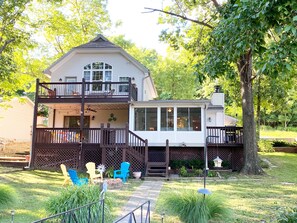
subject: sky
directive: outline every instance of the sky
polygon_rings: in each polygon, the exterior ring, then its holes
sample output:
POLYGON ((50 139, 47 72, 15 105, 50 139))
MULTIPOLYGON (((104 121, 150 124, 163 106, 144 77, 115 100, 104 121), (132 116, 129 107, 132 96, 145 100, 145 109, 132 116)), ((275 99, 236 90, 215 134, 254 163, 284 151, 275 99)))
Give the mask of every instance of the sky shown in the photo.
POLYGON ((116 29, 114 27, 108 35, 119 35, 121 34, 125 36, 127 40, 131 40, 133 42, 139 47, 151 49, 156 49, 160 54, 165 55, 166 53, 166 44, 159 42, 159 35, 162 29, 162 26, 157 24, 159 14, 157 12, 151 13, 142 13, 148 10, 143 9, 146 7, 161 9, 163 8, 163 0, 108 0, 108 4, 107 8, 111 19, 114 24, 117 20, 122 20, 122 26, 116 29))

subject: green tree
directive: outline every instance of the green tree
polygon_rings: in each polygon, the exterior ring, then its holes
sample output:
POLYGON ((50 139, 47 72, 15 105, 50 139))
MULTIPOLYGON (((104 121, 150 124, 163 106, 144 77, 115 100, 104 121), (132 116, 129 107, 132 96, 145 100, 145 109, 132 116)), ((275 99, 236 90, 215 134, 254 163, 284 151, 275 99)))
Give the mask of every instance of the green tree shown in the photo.
POLYGON ((16 68, 16 64, 13 57, 14 52, 16 51, 18 47, 25 47, 27 43, 29 37, 29 33, 22 28, 27 20, 26 16, 22 15, 29 0, 16 0, 14 1, 2 1, 0 9, 0 95, 5 97, 9 96, 13 96, 15 93, 17 82, 19 76, 15 74, 16 68))
MULTIPOLYGON (((254 114, 253 91, 253 81, 257 75, 261 74, 277 76, 281 72, 285 73, 292 70, 292 63, 296 63, 296 24, 297 20, 296 13, 296 1, 284 1, 252 0, 248 1, 238 0, 231 0, 221 6, 216 0, 209 1, 193 1, 183 0, 169 8, 162 10, 153 9, 153 11, 159 11, 174 17, 170 22, 176 26, 175 35, 169 36, 165 36, 169 42, 178 43, 178 40, 189 45, 188 49, 194 49, 190 43, 196 43, 197 46, 205 46, 205 38, 200 38, 206 35, 208 42, 204 66, 204 70, 213 78, 223 75, 233 78, 239 77, 241 85, 241 99, 243 117, 244 133, 244 165, 242 172, 246 174, 259 174, 263 172, 258 162, 254 114), (253 73, 253 61, 258 69, 258 73, 253 73), (197 30, 197 25, 202 27, 200 32, 193 33, 192 30, 197 30), (191 21, 193 24, 185 24, 185 21, 191 21), (209 30, 204 32, 203 28, 209 30)), ((192 50, 193 55, 199 55, 196 50, 192 50)), ((202 49, 204 55, 206 51, 202 49)))

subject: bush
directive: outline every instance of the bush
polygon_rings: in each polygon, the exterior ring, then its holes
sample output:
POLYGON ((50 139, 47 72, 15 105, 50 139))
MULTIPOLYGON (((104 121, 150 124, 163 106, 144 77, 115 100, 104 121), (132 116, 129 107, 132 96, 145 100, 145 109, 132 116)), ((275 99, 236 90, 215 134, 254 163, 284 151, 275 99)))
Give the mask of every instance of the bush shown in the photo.
POLYGON ((272 142, 267 140, 259 140, 258 145, 260 153, 261 152, 273 152, 275 151, 273 147, 272 142))
POLYGON ((297 207, 295 208, 282 210, 279 214, 278 218, 277 216, 278 223, 296 223, 297 221, 297 207))
POLYGON ((104 176, 109 178, 113 178, 114 171, 114 167, 112 166, 110 167, 105 171, 104 176))
POLYGON ((14 190, 10 187, 9 186, 0 184, 0 209, 7 208, 7 206, 13 204, 15 202, 16 198, 16 194, 14 190))
POLYGON ((179 174, 183 177, 187 177, 188 175, 188 173, 185 167, 186 166, 182 166, 180 170, 179 169, 179 174))
POLYGON ((273 147, 296 147, 297 145, 296 143, 292 143, 282 140, 274 140, 272 143, 273 147))
MULTIPOLYGON (((99 201, 100 188, 97 186, 84 185, 79 187, 77 186, 70 186, 62 190, 57 196, 51 197, 48 201, 46 205, 46 209, 49 215, 52 215, 67 211, 68 210, 86 205, 87 204, 97 201, 99 201)), ((111 220, 111 216, 110 209, 112 206, 112 201, 106 195, 104 208, 105 218, 111 220)), ((80 222, 84 222, 87 215, 87 209, 85 208, 78 212, 75 212, 80 222)), ((93 205, 91 209, 91 216, 97 216, 101 214, 98 210, 98 205, 93 205)))
POLYGON ((172 168, 170 169, 174 169, 176 170, 182 168, 182 166, 186 167, 188 169, 203 169, 204 165, 204 161, 202 160, 192 159, 194 160, 170 160, 169 165, 172 168))
POLYGON ((164 198, 161 202, 163 205, 165 207, 177 214, 182 221, 186 223, 194 223, 192 222, 206 223, 210 220, 219 219, 223 219, 228 216, 229 212, 227 208, 223 204, 222 200, 217 197, 212 195, 207 196, 204 201, 202 196, 196 192, 198 191, 190 190, 184 190, 182 191, 176 191, 165 194, 164 198))

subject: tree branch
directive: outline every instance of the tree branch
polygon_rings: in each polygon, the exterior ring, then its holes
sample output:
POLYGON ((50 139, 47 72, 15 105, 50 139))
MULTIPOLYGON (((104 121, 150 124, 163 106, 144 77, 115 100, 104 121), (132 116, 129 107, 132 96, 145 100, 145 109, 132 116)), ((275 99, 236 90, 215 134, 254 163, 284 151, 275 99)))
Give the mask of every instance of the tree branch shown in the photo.
POLYGON ((200 21, 189 18, 185 16, 180 15, 170 12, 169 12, 162 10, 158 9, 150 8, 145 7, 145 9, 150 10, 150 11, 144 13, 158 12, 161 12, 166 14, 174 16, 185 20, 190 21, 203 26, 207 27, 211 29, 215 28, 207 23, 200 21))
POLYGON ((218 0, 211 0, 213 3, 218 12, 219 12, 219 11, 221 7, 221 5, 216 1, 218 0))
POLYGON ((0 49, 0 53, 1 55, 3 51, 4 51, 8 44, 9 44, 14 41, 15 41, 15 38, 11 38, 13 39, 6 40, 3 45, 0 49))

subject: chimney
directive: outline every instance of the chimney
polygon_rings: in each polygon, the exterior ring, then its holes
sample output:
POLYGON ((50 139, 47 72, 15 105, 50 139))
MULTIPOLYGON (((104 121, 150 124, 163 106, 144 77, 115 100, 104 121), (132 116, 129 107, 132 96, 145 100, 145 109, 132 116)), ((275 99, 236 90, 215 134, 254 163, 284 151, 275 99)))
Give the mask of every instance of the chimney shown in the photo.
POLYGON ((215 85, 215 90, 213 94, 212 93, 211 101, 212 105, 215 105, 224 107, 224 93, 221 92, 221 87, 219 85, 215 85))

